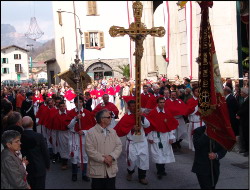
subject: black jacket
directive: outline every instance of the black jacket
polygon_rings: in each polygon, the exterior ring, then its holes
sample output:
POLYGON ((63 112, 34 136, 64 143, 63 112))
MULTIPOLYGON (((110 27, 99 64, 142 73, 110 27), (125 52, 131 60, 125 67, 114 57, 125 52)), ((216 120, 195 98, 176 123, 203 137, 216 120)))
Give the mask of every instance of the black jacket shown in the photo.
MULTIPOLYGON (((206 128, 207 127, 203 126, 194 130, 193 138, 193 142, 195 150, 195 154, 194 161, 192 169, 192 173, 193 172, 200 175, 211 175, 211 171, 210 160, 208 156, 208 155, 210 151, 210 138, 205 134, 204 133, 206 128)), ((220 165, 219 160, 224 157, 227 151, 221 146, 216 142, 212 140, 213 147, 212 151, 218 155, 218 159, 214 159, 213 161, 213 165, 214 175, 220 176, 219 175, 219 167, 220 165)))
POLYGON ((230 121, 233 129, 236 136, 239 135, 239 122, 237 118, 236 120, 236 115, 238 111, 239 107, 238 103, 235 97, 231 94, 227 97, 226 101, 229 113, 230 121))
POLYGON ((239 111, 237 113, 238 116, 240 116, 240 125, 244 128, 249 128, 249 97, 247 97, 247 98, 242 104, 240 107, 239 111))
POLYGON ((23 156, 26 156, 29 163, 27 166, 27 170, 28 174, 37 177, 46 175, 46 169, 49 169, 50 165, 49 151, 48 150, 46 142, 42 134, 35 132, 32 130, 24 130, 21 139, 21 151, 23 156))

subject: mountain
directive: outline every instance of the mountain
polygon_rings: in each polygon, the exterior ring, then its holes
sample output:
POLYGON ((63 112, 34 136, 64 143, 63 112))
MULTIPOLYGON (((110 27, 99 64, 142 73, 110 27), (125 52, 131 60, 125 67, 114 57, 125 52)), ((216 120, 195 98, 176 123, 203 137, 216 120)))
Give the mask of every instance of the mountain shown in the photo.
POLYGON ((49 59, 54 58, 55 58, 55 43, 54 39, 49 40, 44 43, 41 43, 25 37, 25 35, 17 32, 16 31, 15 27, 9 24, 1 24, 1 47, 4 47, 12 45, 16 45, 25 49, 29 50, 29 56, 32 56, 33 60, 39 62, 43 62, 49 59), (34 46, 26 46, 29 45, 31 44, 34 46))
POLYGON ((1 47, 4 47, 12 45, 16 45, 20 47, 24 48, 28 50, 30 50, 30 48, 26 45, 31 44, 33 44, 33 47, 36 48, 41 46, 42 44, 42 43, 35 41, 31 39, 25 37, 25 35, 17 32, 16 31, 15 27, 9 24, 1 24, 1 47))

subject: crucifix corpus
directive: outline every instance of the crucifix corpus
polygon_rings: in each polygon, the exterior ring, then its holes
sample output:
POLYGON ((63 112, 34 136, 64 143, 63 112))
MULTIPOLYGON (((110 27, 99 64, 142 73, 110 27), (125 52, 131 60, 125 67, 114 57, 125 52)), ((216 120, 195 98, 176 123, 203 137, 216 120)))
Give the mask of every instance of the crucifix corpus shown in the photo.
POLYGON ((128 30, 123 28, 125 27, 113 26, 110 28, 109 33, 112 37, 121 36, 125 36, 123 35, 128 34, 131 39, 135 42, 135 51, 133 55, 135 56, 136 69, 135 73, 136 87, 136 130, 134 134, 137 135, 141 135, 140 128, 141 130, 141 117, 140 113, 141 103, 141 95, 140 97, 141 91, 140 92, 141 84, 141 60, 143 56, 143 52, 144 50, 143 45, 143 41, 149 33, 152 36, 158 37, 162 37, 165 35, 165 31, 164 27, 152 27, 151 29, 147 29, 144 23, 141 22, 142 13, 143 7, 142 3, 138 1, 137 1, 133 3, 133 11, 135 22, 131 23, 128 30))

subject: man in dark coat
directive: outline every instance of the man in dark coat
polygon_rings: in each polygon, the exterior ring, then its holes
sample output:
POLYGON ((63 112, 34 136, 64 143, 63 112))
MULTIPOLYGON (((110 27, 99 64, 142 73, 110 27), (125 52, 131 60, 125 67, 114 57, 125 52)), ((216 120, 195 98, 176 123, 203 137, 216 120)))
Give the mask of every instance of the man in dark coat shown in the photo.
POLYGON ((33 130, 36 131, 37 131, 36 128, 36 118, 34 113, 33 98, 33 94, 32 92, 28 92, 27 94, 26 92, 26 98, 27 96, 26 100, 23 101, 21 108, 21 113, 23 117, 26 116, 30 116, 32 119, 34 124, 33 125, 33 130))
POLYGON ((229 113, 230 121, 232 127, 234 132, 235 136, 238 136, 239 134, 239 121, 235 118, 237 117, 235 117, 237 113, 239 108, 238 103, 235 97, 231 94, 232 92, 232 90, 227 86, 225 86, 223 90, 227 105, 229 113))
POLYGON ((201 189, 215 189, 216 184, 217 184, 220 172, 220 165, 219 160, 223 158, 225 155, 227 151, 216 142, 212 140, 207 136, 205 130, 206 130, 206 126, 201 126, 203 127, 199 127, 194 130, 193 138, 193 142, 195 150, 195 154, 194 161, 192 169, 192 172, 196 173, 201 189), (212 186, 211 169, 211 161, 213 166, 213 171, 214 183, 212 186), (210 140, 211 140, 212 146, 212 153, 210 150, 210 140))
POLYGON ((248 156, 249 154, 249 89, 247 88, 241 88, 241 95, 244 99, 244 101, 241 106, 238 112, 237 113, 236 118, 240 120, 240 136, 241 148, 240 153, 244 153, 244 156, 248 156))
POLYGON ((43 135, 34 131, 33 130, 33 121, 31 117, 27 116, 26 115, 23 119, 23 125, 24 131, 21 138, 21 151, 23 156, 26 156, 26 158, 29 162, 26 169, 28 173, 27 179, 32 189, 45 189, 46 172, 50 167, 50 163, 49 154, 46 142, 44 139, 43 135))

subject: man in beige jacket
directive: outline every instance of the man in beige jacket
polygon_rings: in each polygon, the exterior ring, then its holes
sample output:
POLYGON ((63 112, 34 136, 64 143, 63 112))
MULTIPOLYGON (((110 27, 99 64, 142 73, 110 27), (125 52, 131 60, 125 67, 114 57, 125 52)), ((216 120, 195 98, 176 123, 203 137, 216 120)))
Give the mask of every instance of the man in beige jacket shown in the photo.
POLYGON ((122 144, 120 138, 117 136, 116 131, 111 128, 107 128, 111 122, 111 118, 110 114, 108 110, 104 109, 96 113, 96 119, 97 123, 94 127, 90 129, 86 137, 86 152, 89 158, 88 163, 88 174, 91 179, 92 177, 92 183, 91 185, 92 189, 115 189, 115 180, 118 169, 117 160, 121 153, 122 149, 122 144))

